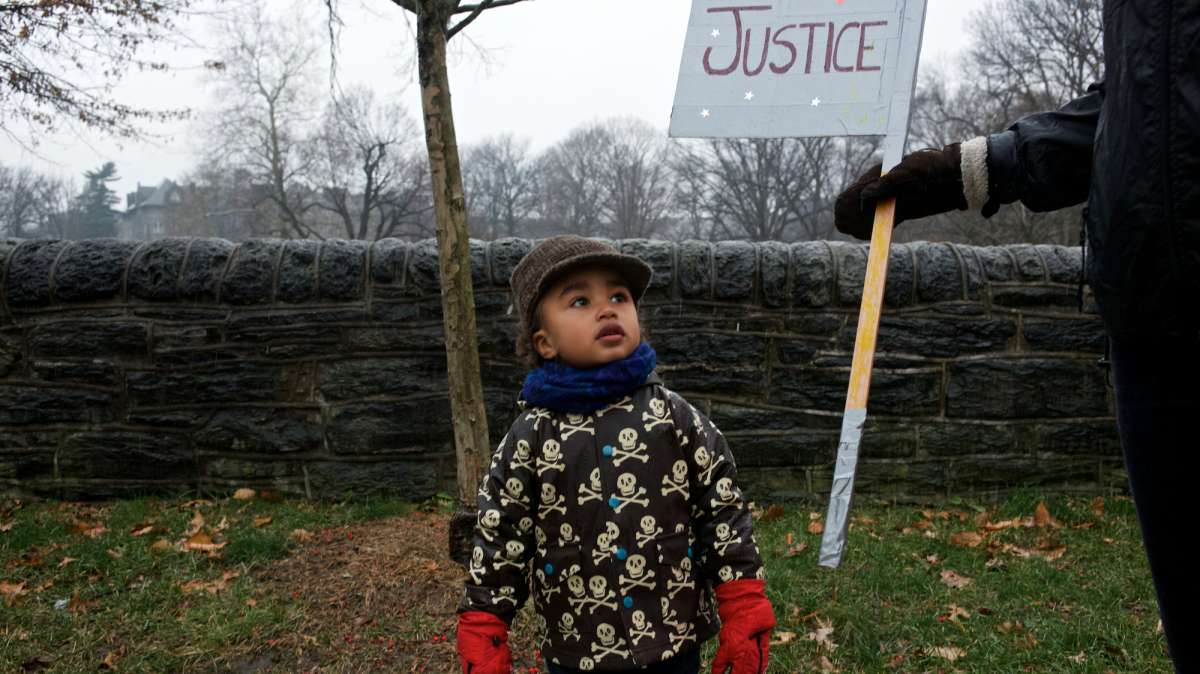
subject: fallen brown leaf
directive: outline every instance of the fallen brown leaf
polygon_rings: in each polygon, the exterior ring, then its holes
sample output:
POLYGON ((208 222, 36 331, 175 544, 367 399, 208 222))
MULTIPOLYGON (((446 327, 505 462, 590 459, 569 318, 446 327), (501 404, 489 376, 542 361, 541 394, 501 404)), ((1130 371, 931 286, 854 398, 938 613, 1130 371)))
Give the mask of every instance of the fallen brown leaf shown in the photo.
POLYGON ((787 644, 794 640, 796 636, 795 632, 780 630, 776 630, 771 633, 770 645, 782 645, 787 644))
POLYGON ((951 604, 947 606, 947 614, 939 618, 945 620, 956 621, 961 618, 965 620, 971 618, 971 613, 956 604, 951 604))
POLYGON ((1018 621, 1005 621, 998 626, 997 625, 997 630, 1004 634, 1019 634, 1025 630, 1022 622, 1018 621))
POLYGON ((982 526, 989 531, 997 531, 1005 529, 1018 527, 1029 528, 1034 526, 1033 518, 1029 517, 1025 518, 1016 518, 994 523, 988 522, 982 526))
POLYGON ((807 527, 808 533, 813 534, 819 534, 823 533, 823 524, 818 520, 812 520, 807 527))
POLYGON ((294 529, 289 535, 288 537, 300 542, 305 542, 313 539, 313 534, 305 529, 300 528, 298 529, 294 529))
POLYGON ((977 547, 985 541, 984 536, 974 531, 962 531, 954 533, 949 539, 951 544, 959 546, 972 548, 977 547))
POLYGON ((166 539, 160 538, 148 547, 152 550, 158 552, 171 550, 171 545, 166 539))
POLYGON ((253 521, 253 526, 256 528, 261 528, 261 527, 271 523, 274 519, 270 516, 262 516, 258 517, 255 517, 253 521))
POLYGON ((1044 502, 1039 502, 1035 509, 1034 519, 1035 525, 1039 528, 1051 527, 1060 529, 1062 525, 1050 514, 1044 502))
POLYGON ((70 533, 76 533, 84 535, 90 538, 94 539, 101 535, 108 530, 103 523, 90 524, 82 521, 76 521, 70 529, 70 533))
POLYGON ((151 532, 153 529, 153 524, 149 522, 142 522, 134 525, 131 529, 130 534, 135 537, 141 536, 151 532))
POLYGON ((80 598, 78 594, 74 594, 68 603, 67 610, 72 613, 87 613, 93 608, 99 605, 99 600, 85 600, 80 598))
POLYGON ((205 522, 205 519, 198 509, 193 514, 193 516, 189 523, 189 527, 186 533, 189 536, 199 531, 203 526, 205 522))
POLYGON ((14 527, 15 521, 11 521, 6 523, 0 523, 0 533, 10 531, 14 527))
POLYGON ((952 588, 960 589, 968 586, 973 583, 973 579, 959 574, 952 570, 946 569, 941 572, 940 576, 943 583, 952 588))
POLYGON ((228 542, 215 543, 209 535, 202 531, 198 531, 186 540, 184 546, 186 549, 206 552, 218 550, 226 545, 228 542))
POLYGON ((230 580, 240 575, 237 571, 224 571, 221 578, 210 581, 199 580, 199 579, 188 581, 180 584, 180 589, 186 594, 198 591, 204 591, 210 594, 215 594, 227 588, 230 580))
POLYGON ((960 648, 953 646, 944 646, 940 647, 936 647, 930 650, 931 654, 951 662, 955 661, 967 655, 966 651, 960 648))
POLYGON ((238 488, 231 497, 236 500, 248 500, 253 499, 257 492, 253 489, 247 488, 238 488))
POLYGON ((116 661, 118 657, 124 657, 126 653, 126 646, 123 644, 115 649, 108 650, 99 666, 100 669, 117 670, 116 661))
POLYGON ((1066 545, 1052 546, 1043 546, 1032 548, 1024 548, 1006 543, 1001 548, 1001 552, 1007 553, 1022 558, 1038 557, 1050 561, 1056 560, 1062 557, 1066 551, 1066 545))
POLYGON ((824 648, 831 652, 838 647, 830 638, 834 630, 831 621, 818 617, 816 619, 817 629, 809 633, 806 638, 817 643, 818 649, 824 648))
POLYGON ((763 522, 768 522, 782 518, 785 514, 785 510, 781 505, 775 504, 771 504, 763 514, 760 519, 763 522))

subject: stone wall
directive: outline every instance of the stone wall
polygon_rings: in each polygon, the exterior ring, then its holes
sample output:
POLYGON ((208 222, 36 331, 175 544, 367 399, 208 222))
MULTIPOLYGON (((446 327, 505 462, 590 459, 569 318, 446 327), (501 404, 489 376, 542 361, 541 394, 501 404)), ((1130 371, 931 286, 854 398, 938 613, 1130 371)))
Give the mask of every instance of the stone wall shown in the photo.
MULTIPOLYGON (((454 471, 434 241, 246 241, 174 238, 152 242, 0 240, 0 492, 99 498, 145 490, 222 490, 246 484, 316 497, 389 493, 419 498, 453 489, 454 471)), ((1002 491, 1021 484, 1063 489, 1124 486, 1111 395, 1098 362, 1104 335, 1093 308, 1082 314, 1075 303, 1080 251, 1052 246, 973 247, 916 242, 893 248, 857 490, 910 499, 1002 491)), ((665 381, 709 414, 731 442, 747 492, 755 499, 823 498, 829 487, 852 349, 867 247, 842 243, 665 242, 626 239, 615 244, 653 264, 656 272, 641 311, 665 381)), ((491 437, 497 443, 511 422, 524 369, 512 354, 514 327, 506 281, 530 240, 471 241, 481 355, 491 437)))

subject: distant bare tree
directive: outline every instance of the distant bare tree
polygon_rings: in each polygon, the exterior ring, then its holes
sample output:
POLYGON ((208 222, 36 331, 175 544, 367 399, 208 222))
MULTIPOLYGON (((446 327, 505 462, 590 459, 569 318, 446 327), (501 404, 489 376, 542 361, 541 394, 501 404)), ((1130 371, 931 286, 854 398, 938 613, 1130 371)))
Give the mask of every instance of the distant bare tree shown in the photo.
POLYGON ((598 123, 574 128, 568 136, 545 151, 537 161, 537 172, 540 184, 539 196, 541 216, 559 232, 590 236, 602 236, 605 217, 603 200, 604 188, 601 177, 605 169, 605 155, 611 142, 610 132, 598 123))
POLYGON ((80 124, 87 129, 127 137, 138 135, 140 122, 182 118, 187 112, 181 109, 155 110, 124 104, 113 96, 113 88, 131 64, 154 69, 166 69, 165 63, 137 59, 145 44, 161 40, 175 34, 175 20, 187 9, 191 0, 30 0, 0 2, 0 129, 19 142, 36 144, 38 137, 63 125, 80 124), (32 134, 18 133, 13 124, 20 121, 32 129, 32 134))
POLYGON ((221 29, 226 41, 221 48, 221 67, 214 75, 217 99, 224 104, 209 117, 205 135, 208 141, 207 153, 226 164, 247 169, 253 182, 266 187, 265 198, 271 204, 281 225, 271 234, 304 238, 324 238, 310 216, 320 194, 309 182, 318 157, 308 137, 316 88, 313 67, 318 48, 295 16, 286 21, 267 15, 261 4, 253 3, 249 9, 224 22, 221 29))
POLYGON ((696 224, 690 226, 718 239, 779 240, 787 241, 802 238, 827 238, 832 232, 832 222, 828 213, 838 185, 832 181, 837 144, 826 137, 803 139, 722 139, 682 142, 674 164, 679 183, 677 204, 696 224))
POLYGON ((615 238, 643 238, 662 234, 671 220, 674 197, 674 179, 671 163, 671 147, 664 134, 642 120, 625 117, 584 124, 572 130, 567 137, 546 150, 538 161, 540 215, 557 231, 615 238))
POLYGON ((600 206, 606 233, 611 238, 649 238, 660 234, 669 222, 674 196, 674 181, 670 153, 672 148, 664 134, 643 120, 627 117, 609 120, 603 124, 607 142, 599 175, 602 188, 600 206))
MULTIPOLYGON (((913 147, 936 147, 1001 130, 1025 114, 1054 108, 1081 94, 1102 75, 1101 0, 994 0, 971 14, 967 28, 972 41, 959 65, 958 86, 949 86, 945 67, 923 71, 914 102, 911 137, 913 147)), ((1016 242, 1075 244, 1081 224, 1079 207, 1035 214, 1016 202, 986 221, 975 213, 951 212, 897 228, 896 241, 948 238, 985 245, 1016 242)))
POLYGON ((27 167, 12 167, 0 165, 0 237, 24 238, 34 236, 54 236, 60 214, 67 210, 71 189, 62 179, 39 173, 27 167))
POLYGON ((224 238, 234 242, 249 238, 270 236, 275 219, 274 209, 267 198, 269 188, 264 184, 257 184, 248 169, 223 163, 219 157, 210 157, 202 161, 184 176, 180 183, 189 186, 187 196, 175 211, 173 229, 180 235, 224 238))
POLYGON ((408 230, 432 210, 425 158, 415 153, 420 136, 415 122, 399 103, 378 104, 371 90, 357 86, 337 96, 328 106, 317 137, 317 155, 312 178, 322 189, 322 197, 315 205, 335 216, 342 228, 341 235, 351 239, 377 239, 413 233, 408 230))
POLYGON ((987 91, 1004 95, 1015 93, 1010 118, 1037 111, 1056 108, 1067 100, 1083 93, 1089 85, 1099 79, 1103 67, 1101 0, 991 0, 981 9, 973 11, 967 24, 972 40, 968 53, 968 68, 976 77, 975 82, 987 91))
POLYGON ((517 236, 522 233, 520 228, 536 213, 538 184, 533 158, 530 153, 528 139, 516 139, 511 133, 488 138, 464 152, 464 174, 465 190, 473 231, 487 239, 517 236))

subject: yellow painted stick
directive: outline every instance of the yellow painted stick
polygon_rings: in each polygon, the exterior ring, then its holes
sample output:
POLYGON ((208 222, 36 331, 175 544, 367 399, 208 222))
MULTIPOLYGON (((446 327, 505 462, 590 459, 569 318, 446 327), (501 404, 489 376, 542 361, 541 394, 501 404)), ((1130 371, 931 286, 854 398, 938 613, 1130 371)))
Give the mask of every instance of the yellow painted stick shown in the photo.
POLYGON ((844 552, 849 521, 849 512, 859 448, 866 417, 866 409, 885 286, 889 251, 892 238, 896 201, 892 198, 877 204, 865 276, 846 404, 834 473, 834 478, 819 557, 819 565, 831 568, 839 566, 844 552))
POLYGON ((886 282, 887 266, 893 230, 896 199, 888 199, 877 206, 869 252, 856 336, 855 347, 849 384, 846 410, 866 408, 870 381, 886 282))

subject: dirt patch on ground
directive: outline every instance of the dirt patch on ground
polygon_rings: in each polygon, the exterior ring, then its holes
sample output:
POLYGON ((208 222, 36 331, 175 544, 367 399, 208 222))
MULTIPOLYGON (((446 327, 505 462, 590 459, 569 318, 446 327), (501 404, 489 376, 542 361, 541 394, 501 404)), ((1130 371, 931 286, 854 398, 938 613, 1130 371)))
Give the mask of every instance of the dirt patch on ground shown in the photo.
MULTIPOLYGON (((232 669, 238 672, 460 672, 455 651, 456 608, 462 594, 466 571, 449 559, 447 552, 448 515, 437 512, 418 513, 316 532, 290 555, 257 573, 263 592, 299 600, 303 606, 298 623, 265 645, 267 650, 245 654, 232 669)), ((544 671, 534 652, 528 601, 510 636, 515 657, 514 672, 544 671)))

